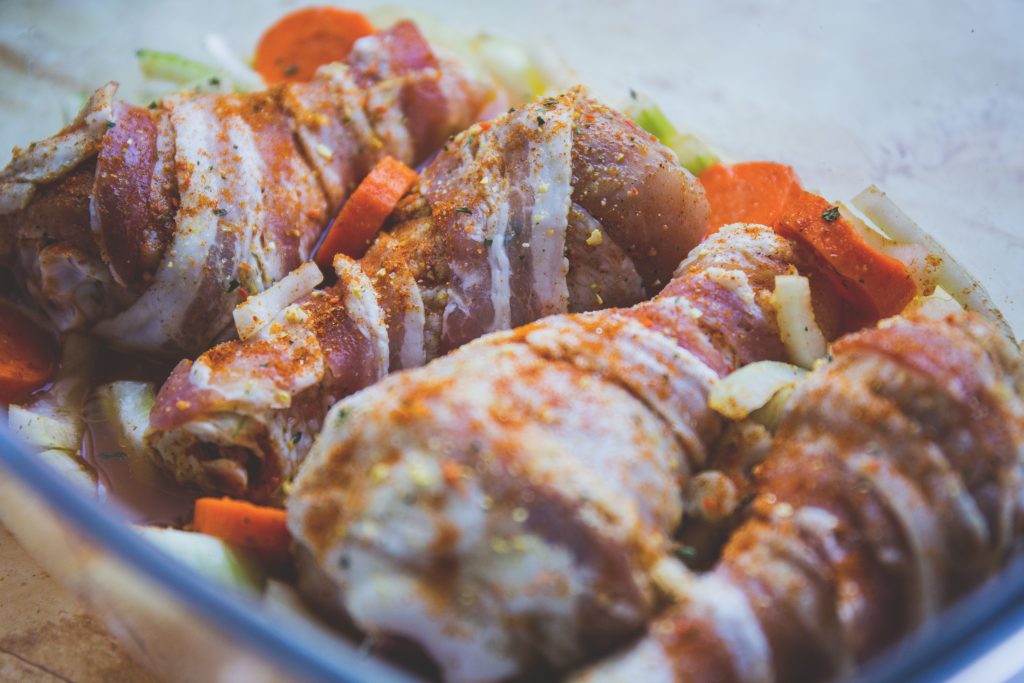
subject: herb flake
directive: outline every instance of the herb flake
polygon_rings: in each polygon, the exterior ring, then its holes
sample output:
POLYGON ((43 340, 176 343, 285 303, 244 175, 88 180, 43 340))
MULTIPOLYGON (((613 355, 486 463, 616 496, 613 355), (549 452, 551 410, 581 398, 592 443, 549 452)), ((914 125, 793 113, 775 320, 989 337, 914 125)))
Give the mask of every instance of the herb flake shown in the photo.
POLYGON ((829 208, 821 214, 821 218, 828 222, 833 222, 837 220, 840 216, 839 206, 834 206, 829 208))
POLYGON ((229 282, 227 288, 227 292, 229 293, 233 292, 240 287, 240 282, 236 279, 232 278, 229 282))
POLYGON ((543 126, 546 122, 544 118, 539 115, 538 115, 536 119, 539 127, 543 127, 543 126))
POLYGON ((467 207, 458 207, 454 210, 457 212, 465 214, 470 214, 473 212, 467 207))
POLYGON ((213 210, 214 215, 221 217, 226 216, 228 212, 226 209, 221 208, 217 208, 213 210))
POLYGON ((291 445, 294 446, 298 444, 301 440, 302 436, 302 431, 297 431, 292 434, 290 441, 291 445))
POLYGON ((687 545, 678 545, 673 550, 674 554, 681 559, 685 561, 694 559, 697 555, 697 551, 694 547, 687 545))

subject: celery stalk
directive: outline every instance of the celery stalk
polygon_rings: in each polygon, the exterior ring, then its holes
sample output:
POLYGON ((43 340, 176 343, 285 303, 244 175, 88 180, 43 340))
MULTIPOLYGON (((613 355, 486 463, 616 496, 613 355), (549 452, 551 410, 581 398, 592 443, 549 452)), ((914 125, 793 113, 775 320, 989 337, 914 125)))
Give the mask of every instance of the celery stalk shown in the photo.
POLYGON ((143 49, 138 49, 137 54, 140 69, 146 77, 161 80, 182 84, 190 83, 215 76, 218 72, 212 67, 197 61, 189 59, 174 53, 143 49))
POLYGON ((695 135, 679 132, 659 106, 645 97, 634 95, 632 106, 627 107, 626 112, 639 126, 656 137, 675 153, 681 165, 695 175, 702 173, 705 169, 719 161, 717 155, 695 135))

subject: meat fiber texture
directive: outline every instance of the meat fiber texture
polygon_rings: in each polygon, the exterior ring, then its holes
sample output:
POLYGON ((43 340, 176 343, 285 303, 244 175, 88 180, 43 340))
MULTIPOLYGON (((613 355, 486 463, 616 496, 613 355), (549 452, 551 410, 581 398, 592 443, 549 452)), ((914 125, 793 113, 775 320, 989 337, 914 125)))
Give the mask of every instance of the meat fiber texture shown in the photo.
POLYGON ((577 89, 510 112, 492 122, 478 124, 452 139, 422 172, 419 186, 397 211, 396 224, 378 238, 359 262, 340 256, 334 260, 338 283, 289 306, 252 338, 220 344, 194 361, 182 361, 159 393, 151 419, 151 455, 182 482, 196 483, 207 489, 262 500, 277 498, 309 449, 329 407, 343 397, 384 377, 389 371, 414 367, 484 334, 528 323, 548 315, 638 302, 664 286, 673 269, 703 234, 709 210, 700 184, 679 165, 670 151, 627 119, 577 89))
POLYGON ((415 642, 437 663, 447 681, 490 681, 564 670, 629 642, 669 600, 659 585, 683 511, 681 482, 707 464, 708 448, 723 425, 706 403, 710 386, 718 377, 754 360, 785 360, 770 300, 775 276, 818 267, 807 255, 766 227, 737 225, 723 230, 695 249, 660 295, 632 308, 558 316, 482 338, 418 370, 399 373, 337 404, 330 412, 288 499, 289 525, 303 555, 311 558, 304 570, 336 585, 338 606, 357 626, 372 634, 415 642))
POLYGON ((833 360, 813 373, 795 392, 764 463, 758 469, 751 518, 732 535, 717 567, 702 576, 680 572, 673 589, 677 602, 650 625, 645 636, 634 646, 574 679, 591 683, 618 681, 824 681, 877 653, 995 572, 1019 544, 1024 516, 1022 506, 1024 427, 1024 367, 1019 349, 978 315, 931 304, 841 340, 832 347, 833 360))
POLYGON ((450 136, 473 123, 491 94, 456 65, 435 55, 413 24, 406 22, 358 41, 347 61, 323 66, 311 82, 280 85, 254 94, 178 94, 148 108, 114 102, 116 83, 97 89, 77 119, 58 135, 18 151, 0 175, 0 258, 14 266, 17 279, 61 331, 89 329, 112 346, 173 356, 195 356, 229 328, 232 310, 245 293, 258 293, 308 259, 324 226, 375 162, 388 154, 411 165, 421 162, 450 136))

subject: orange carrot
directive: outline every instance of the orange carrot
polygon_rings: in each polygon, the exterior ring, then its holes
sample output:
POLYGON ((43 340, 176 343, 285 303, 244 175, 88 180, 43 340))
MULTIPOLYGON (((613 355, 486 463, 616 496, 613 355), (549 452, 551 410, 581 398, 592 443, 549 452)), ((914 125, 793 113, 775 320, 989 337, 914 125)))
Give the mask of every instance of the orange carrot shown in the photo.
POLYGON ((418 179, 417 173, 407 166, 387 155, 380 161, 355 190, 346 202, 328 230, 316 254, 316 263, 326 270, 330 269, 334 255, 339 252, 357 259, 363 254, 401 198, 418 179))
POLYGON ((754 223, 772 226, 781 218, 788 204, 802 188, 796 174, 790 166, 771 162, 747 162, 730 165, 716 164, 703 171, 699 179, 705 190, 711 208, 708 234, 715 232, 722 226, 737 222, 754 223))
POLYGON ((775 228, 781 235, 802 242, 829 266, 829 272, 839 291, 858 313, 862 323, 869 324, 881 318, 898 313, 916 295, 916 287, 904 263, 873 249, 847 220, 822 197, 804 190, 791 166, 770 162, 747 162, 727 166, 717 163, 700 175, 711 209, 709 234, 724 225, 736 222, 760 223, 775 228))
POLYGON ((251 551, 268 561, 278 565, 286 564, 290 555, 291 536, 286 524, 286 510, 256 505, 244 501, 227 498, 198 498, 195 503, 193 526, 196 531, 216 537, 231 545, 251 551))
POLYGON ((344 59, 350 51, 355 41, 362 37, 373 33, 375 29, 368 19, 360 13, 333 7, 311 7, 294 11, 280 19, 263 34, 256 49, 255 68, 268 83, 310 81, 319 66, 344 59))
POLYGON ((29 317, 12 305, 0 302, 0 404, 16 403, 25 400, 31 393, 45 385, 55 371, 57 364, 57 354, 53 340, 48 333, 29 317))
POLYGON ((856 230, 839 212, 838 208, 820 196, 804 191, 791 201, 785 213, 774 227, 779 234, 805 244, 830 266, 832 272, 836 275, 840 291, 858 310, 869 316, 872 321, 899 313, 917 294, 916 286, 905 264, 872 248, 856 230))

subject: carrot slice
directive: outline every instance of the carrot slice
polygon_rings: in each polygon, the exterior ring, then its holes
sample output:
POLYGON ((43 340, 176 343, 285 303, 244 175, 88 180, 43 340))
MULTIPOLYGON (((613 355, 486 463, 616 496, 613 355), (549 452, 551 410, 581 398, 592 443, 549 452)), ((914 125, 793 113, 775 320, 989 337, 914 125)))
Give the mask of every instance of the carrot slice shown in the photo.
POLYGON ((731 165, 715 164, 704 171, 699 178, 705 190, 710 207, 709 235, 722 226, 737 222, 762 224, 772 226, 782 217, 788 205, 802 189, 794 170, 789 166, 771 162, 745 162, 731 165))
POLYGON ((256 505, 236 499, 206 497, 197 499, 195 503, 193 526, 195 530, 221 539, 231 545, 251 551, 266 560, 278 565, 286 564, 290 556, 291 536, 286 523, 286 510, 256 505))
POLYGON ((334 7, 310 7, 291 12, 273 25, 263 34, 256 49, 255 68, 268 83, 310 81, 319 66, 344 59, 349 53, 355 41, 364 36, 374 33, 375 29, 368 19, 360 13, 334 7))
POLYGON ((373 169, 350 196, 329 228, 316 254, 315 261, 322 269, 329 270, 335 254, 341 253, 357 259, 363 254, 401 198, 419 178, 413 169, 387 155, 373 169))
POLYGON ((12 305, 0 302, 0 404, 18 403, 26 399, 33 392, 45 385, 55 371, 57 364, 57 354, 54 342, 50 335, 32 319, 12 305))
POLYGON ((872 321, 900 313, 918 292, 912 277, 904 263, 872 248, 849 222, 839 213, 838 208, 820 196, 804 191, 790 203, 785 214, 774 227, 780 235, 805 244, 829 265, 844 296, 859 310, 870 316, 872 321))

